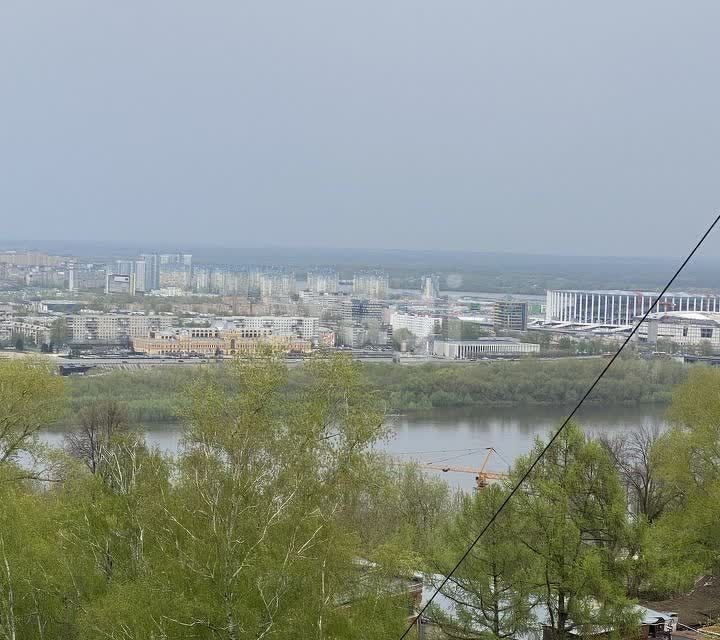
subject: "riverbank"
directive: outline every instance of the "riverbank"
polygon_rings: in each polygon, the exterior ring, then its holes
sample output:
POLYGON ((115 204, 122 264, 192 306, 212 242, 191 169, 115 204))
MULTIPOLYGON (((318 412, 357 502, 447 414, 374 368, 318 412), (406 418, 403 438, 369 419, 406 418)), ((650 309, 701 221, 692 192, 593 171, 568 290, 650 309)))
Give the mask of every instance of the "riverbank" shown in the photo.
MULTIPOLYGON (((458 367, 453 365, 422 365, 407 367, 390 364, 362 364, 372 389, 384 397, 389 412, 401 412, 456 407, 558 406, 576 403, 606 363, 605 359, 544 361, 530 360, 485 362, 458 367)), ((81 406, 94 400, 113 399, 124 403, 133 421, 150 423, 172 421, 183 404, 184 390, 198 375, 200 367, 155 370, 115 371, 101 375, 70 378, 67 383, 68 397, 66 419, 71 420, 81 406)), ((631 357, 618 360, 588 400, 589 404, 611 406, 669 402, 672 387, 685 379, 689 367, 673 361, 648 361, 631 357)), ((306 375, 303 366, 289 371, 291 389, 306 375)))

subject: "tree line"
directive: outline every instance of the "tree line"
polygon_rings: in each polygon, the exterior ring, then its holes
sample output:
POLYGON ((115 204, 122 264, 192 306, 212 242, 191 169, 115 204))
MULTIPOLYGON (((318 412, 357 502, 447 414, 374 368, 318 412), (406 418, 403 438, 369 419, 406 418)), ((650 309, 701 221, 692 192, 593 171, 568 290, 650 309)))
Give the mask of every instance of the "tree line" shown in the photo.
MULTIPOLYGON (((148 447, 119 399, 99 398, 82 405, 61 449, 41 443, 37 434, 65 411, 65 382, 37 361, 0 362, 0 639, 91 638, 131 639, 162 638, 397 638, 411 619, 413 605, 407 587, 419 570, 430 576, 447 572, 545 445, 540 438, 531 452, 515 461, 507 484, 496 484, 472 495, 452 493, 442 481, 427 477, 412 465, 396 465, 377 451, 385 436, 386 394, 369 383, 366 368, 342 356, 309 362, 303 376, 292 379, 282 359, 269 352, 252 360, 197 372, 184 388, 185 402, 178 408, 185 426, 180 451, 171 456, 148 447)), ((439 633, 462 638, 511 638, 537 628, 539 610, 555 638, 564 640, 592 628, 630 629, 638 622, 632 605, 640 595, 662 596, 687 589, 700 574, 720 570, 720 531, 714 513, 720 494, 720 371, 698 366, 675 388, 669 415, 673 426, 665 434, 642 430, 607 440, 589 439, 576 424, 570 423, 443 592, 447 606, 432 607, 427 614, 439 633)))
MULTIPOLYGON (((382 364, 360 364, 371 386, 376 389, 391 412, 453 407, 531 405, 561 405, 576 402, 605 364, 604 360, 580 360, 565 359, 554 361, 523 360, 457 364, 434 364, 405 366, 382 364)), ((190 367, 170 367, 159 370, 117 371, 102 374, 71 378, 67 384, 68 404, 63 421, 70 423, 82 406, 96 399, 119 399, 127 408, 132 422, 176 421, 178 408, 184 401, 182 390, 197 374, 197 370, 190 367)), ((684 379, 689 368, 670 360, 647 360, 632 357, 618 360, 588 402, 598 404, 613 405, 670 401, 672 387, 684 379)), ((288 373, 288 386, 302 385, 306 374, 302 366, 288 373)), ((224 365, 216 365, 221 378, 224 365)))

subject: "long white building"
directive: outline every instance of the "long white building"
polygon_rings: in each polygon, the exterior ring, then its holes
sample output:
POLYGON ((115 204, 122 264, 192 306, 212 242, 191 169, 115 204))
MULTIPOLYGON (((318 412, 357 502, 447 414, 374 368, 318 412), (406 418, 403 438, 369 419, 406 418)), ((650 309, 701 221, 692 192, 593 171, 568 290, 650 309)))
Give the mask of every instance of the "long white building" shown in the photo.
POLYGON ((433 346, 433 355, 447 359, 458 360, 472 360, 484 357, 492 357, 538 353, 540 348, 538 344, 521 342, 513 338, 481 338, 477 340, 462 341, 458 340, 435 340, 433 346))
MULTIPOLYGON (((614 326, 632 325, 634 318, 641 316, 649 309, 660 292, 651 292, 612 290, 547 290, 546 322, 565 322, 614 326)), ((654 310, 660 312, 685 311, 701 311, 720 312, 720 296, 672 292, 665 294, 654 310)))

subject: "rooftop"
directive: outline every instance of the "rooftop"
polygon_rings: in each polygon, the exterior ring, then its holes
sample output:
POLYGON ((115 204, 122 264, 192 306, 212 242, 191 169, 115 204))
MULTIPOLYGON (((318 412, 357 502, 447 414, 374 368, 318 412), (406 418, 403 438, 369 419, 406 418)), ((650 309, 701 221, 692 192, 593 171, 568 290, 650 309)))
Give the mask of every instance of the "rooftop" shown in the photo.
POLYGON ((668 311, 666 312, 657 312, 649 315, 648 319, 668 322, 675 321, 683 321, 710 322, 720 324, 720 312, 679 311, 668 311))
POLYGON ((516 338, 506 337, 481 337, 474 340, 448 339, 437 339, 436 342, 451 343, 456 344, 469 345, 492 344, 502 343, 503 344, 515 344, 520 343, 520 340, 516 338))
MULTIPOLYGON (((650 291, 610 290, 571 289, 552 289, 551 291, 566 293, 591 294, 596 295, 621 295, 636 296, 640 295, 648 297, 657 297, 660 291, 650 291)), ((674 292, 666 292, 663 297, 686 297, 690 296, 700 298, 715 298, 720 297, 720 294, 715 293, 711 294, 693 293, 673 291, 674 292)))

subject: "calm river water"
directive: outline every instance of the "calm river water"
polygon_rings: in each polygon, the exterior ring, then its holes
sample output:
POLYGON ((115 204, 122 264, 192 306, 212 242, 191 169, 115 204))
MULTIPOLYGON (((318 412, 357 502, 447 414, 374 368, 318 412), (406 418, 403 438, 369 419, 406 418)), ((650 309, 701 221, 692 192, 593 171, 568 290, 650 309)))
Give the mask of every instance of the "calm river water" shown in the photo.
MULTIPOLYGON (((443 409, 389 417, 391 436, 381 447, 403 459, 463 466, 478 466, 484 458, 484 447, 494 447, 500 455, 492 458, 487 469, 502 471, 518 456, 528 452, 537 436, 544 437, 550 430, 558 427, 571 408, 558 407, 530 407, 443 409), (468 454, 467 449, 477 450, 468 454)), ((618 433, 644 426, 664 428, 666 407, 662 405, 645 405, 629 407, 587 407, 580 412, 578 420, 587 433, 618 433)), ((181 435, 181 426, 176 423, 166 424, 151 424, 146 430, 146 438, 149 444, 171 453, 177 449, 181 435)), ((452 486, 470 490, 474 485, 473 474, 429 471, 444 477, 452 486)), ((63 439, 63 430, 43 431, 43 440, 61 446, 63 439)))

